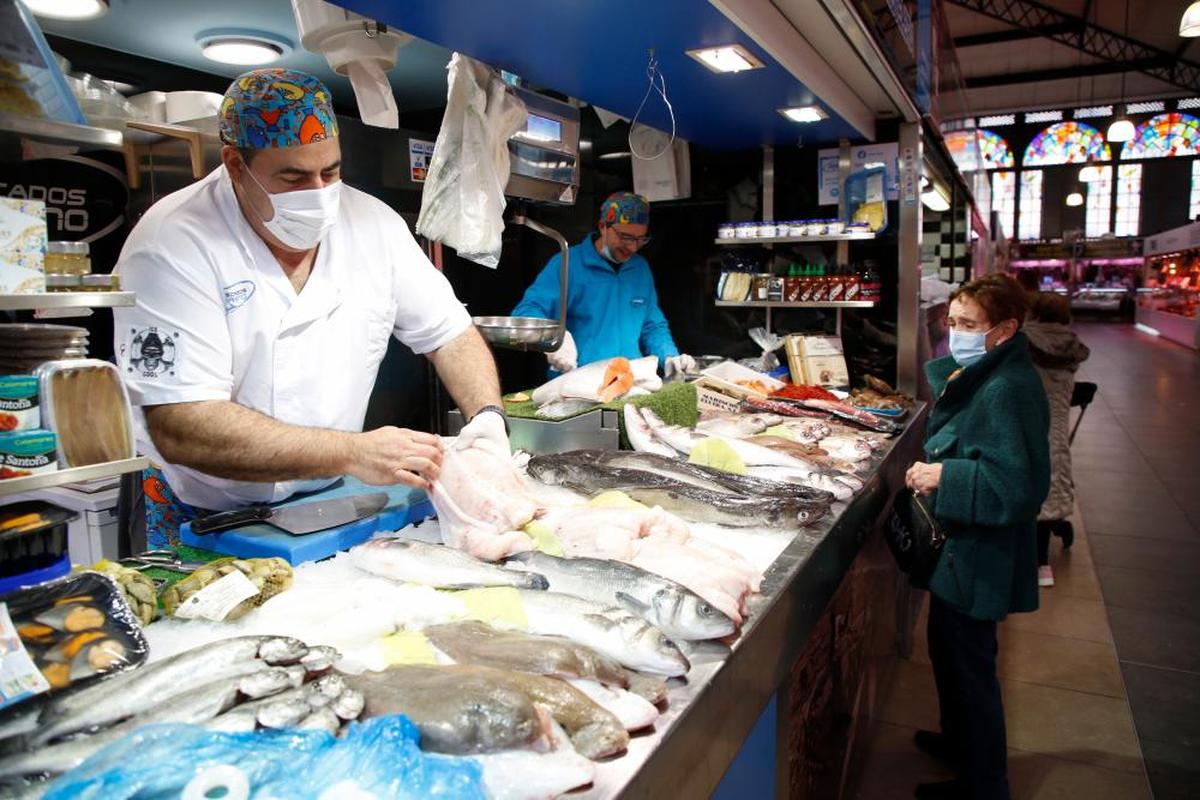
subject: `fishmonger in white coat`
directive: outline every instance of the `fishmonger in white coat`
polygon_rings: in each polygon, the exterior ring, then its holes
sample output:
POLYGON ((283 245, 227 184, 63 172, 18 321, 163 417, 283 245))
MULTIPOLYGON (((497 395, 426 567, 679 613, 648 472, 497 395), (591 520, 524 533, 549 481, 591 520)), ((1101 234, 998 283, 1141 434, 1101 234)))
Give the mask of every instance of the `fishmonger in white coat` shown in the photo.
POLYGON ((508 448, 496 370, 489 350, 445 279, 426 259, 403 220, 385 204, 340 182, 341 153, 329 90, 318 80, 295 70, 261 69, 239 76, 228 89, 220 111, 223 165, 202 180, 157 202, 132 231, 116 267, 126 288, 137 293, 137 306, 115 311, 115 348, 136 412, 139 449, 150 456, 153 467, 145 476, 148 545, 175 543, 179 524, 208 511, 283 500, 298 492, 316 490, 346 474, 376 486, 399 483, 424 488, 437 477, 442 455, 440 441, 434 434, 392 427, 362 431, 369 396, 390 336, 429 358, 460 409, 471 419, 459 442, 485 437, 508 448))

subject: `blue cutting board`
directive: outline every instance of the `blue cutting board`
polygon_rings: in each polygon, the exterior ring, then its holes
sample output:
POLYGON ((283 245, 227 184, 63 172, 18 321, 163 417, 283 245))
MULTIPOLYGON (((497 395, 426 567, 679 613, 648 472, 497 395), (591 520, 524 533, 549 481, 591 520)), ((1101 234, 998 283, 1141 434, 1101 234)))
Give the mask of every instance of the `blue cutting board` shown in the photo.
POLYGON ((305 535, 291 535, 266 523, 255 523, 214 534, 198 535, 192 533, 190 521, 181 527, 180 540, 185 544, 243 558, 279 556, 293 565, 323 559, 368 540, 378 531, 395 530, 434 515, 433 505, 424 491, 403 486, 379 487, 367 485, 348 476, 332 488, 290 499, 277 505, 283 507, 330 498, 384 491, 389 495, 389 504, 378 514, 341 526, 305 535))

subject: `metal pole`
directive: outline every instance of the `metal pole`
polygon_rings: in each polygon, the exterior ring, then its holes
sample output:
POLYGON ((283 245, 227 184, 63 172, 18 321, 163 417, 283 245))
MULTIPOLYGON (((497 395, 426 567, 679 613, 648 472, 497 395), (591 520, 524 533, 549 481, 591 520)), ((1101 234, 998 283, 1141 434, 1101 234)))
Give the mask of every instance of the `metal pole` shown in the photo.
MULTIPOLYGON (((775 213, 774 206, 775 183, 774 152, 773 146, 767 145, 763 146, 762 167, 762 222, 774 220, 775 213)), ((765 310, 765 321, 767 332, 772 332, 772 308, 769 304, 765 310)), ((770 257, 767 272, 773 272, 774 260, 774 249, 772 244, 764 245, 770 257)))
POLYGON ((921 268, 920 261, 920 248, 922 207, 919 198, 923 155, 920 123, 901 123, 899 137, 901 160, 899 219, 897 232, 898 242, 897 335, 898 346, 897 363, 897 388, 915 396, 919 382, 918 337, 921 268))

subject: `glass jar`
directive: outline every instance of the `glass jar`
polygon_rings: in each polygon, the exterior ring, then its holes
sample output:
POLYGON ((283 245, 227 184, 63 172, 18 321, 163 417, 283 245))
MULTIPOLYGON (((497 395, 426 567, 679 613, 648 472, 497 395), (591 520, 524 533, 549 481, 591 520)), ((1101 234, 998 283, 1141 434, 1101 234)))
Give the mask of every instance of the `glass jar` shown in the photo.
POLYGON ((827 221, 827 232, 832 235, 839 235, 843 233, 844 229, 844 223, 840 220, 832 219, 827 221))
POLYGON ((805 235, 805 225, 803 221, 799 220, 793 220, 788 223, 788 231, 787 235, 790 237, 801 237, 805 235))
POLYGON ((754 223, 749 223, 744 222, 735 224, 735 239, 744 239, 755 238, 753 234, 756 234, 757 230, 757 225, 754 223))
POLYGON ((47 292, 68 292, 79 291, 81 286, 81 278, 79 275, 65 274, 47 274, 45 277, 45 286, 47 292))
POLYGON ((757 234, 758 238, 767 239, 774 238, 775 234, 775 223, 772 221, 763 221, 757 225, 757 234))
POLYGON ((767 301, 770 286, 771 274, 755 274, 752 279, 751 295, 750 299, 754 301, 767 301))
POLYGON ((91 273, 90 250, 89 244, 85 242, 50 241, 47 245, 47 250, 44 260, 44 269, 46 274, 65 275, 85 275, 91 273))
POLYGON ((731 223, 722 223, 718 229, 718 239, 726 240, 735 238, 735 226, 731 223))
POLYGON ((80 277, 82 291, 102 292, 119 291, 120 287, 119 276, 107 274, 91 274, 80 277))

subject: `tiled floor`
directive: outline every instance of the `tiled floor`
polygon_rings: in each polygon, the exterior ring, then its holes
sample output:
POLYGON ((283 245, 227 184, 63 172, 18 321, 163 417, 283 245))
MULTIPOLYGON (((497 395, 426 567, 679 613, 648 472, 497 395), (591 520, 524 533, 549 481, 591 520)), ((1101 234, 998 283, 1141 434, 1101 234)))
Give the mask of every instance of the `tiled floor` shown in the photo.
MULTIPOLYGON (((1088 409, 1073 448, 1078 507, 1076 546, 1067 553, 1052 545, 1057 586, 1043 592, 1039 612, 1011 617, 1000 627, 1000 670, 1008 729, 1013 797, 1022 800, 1049 798, 1158 798, 1200 798, 1200 356, 1190 350, 1138 333, 1130 326, 1082 323, 1077 329, 1093 352, 1077 379, 1095 381, 1100 387, 1096 402, 1088 409)), ((867 755, 856 797, 865 799, 909 797, 915 783, 950 776, 911 745, 916 728, 936 728, 936 705, 921 616, 912 660, 900 661, 867 755)))

